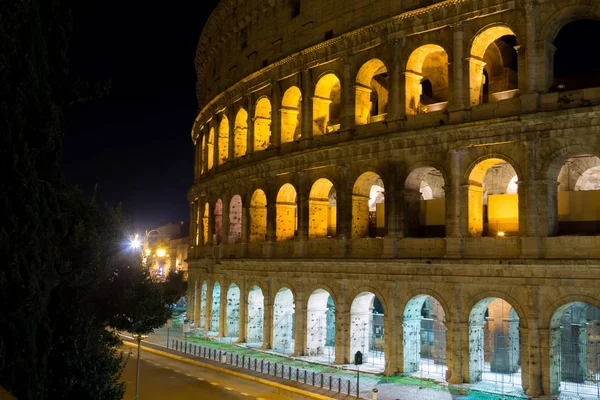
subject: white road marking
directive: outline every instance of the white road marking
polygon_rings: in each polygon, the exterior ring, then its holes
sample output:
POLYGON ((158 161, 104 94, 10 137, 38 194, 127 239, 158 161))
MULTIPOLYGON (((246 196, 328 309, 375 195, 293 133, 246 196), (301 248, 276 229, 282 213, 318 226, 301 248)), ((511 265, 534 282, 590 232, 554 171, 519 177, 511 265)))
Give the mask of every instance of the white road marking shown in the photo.
POLYGON ((223 388, 229 391, 233 391, 234 389, 230 387, 225 387, 223 388))
POLYGON ((250 394, 243 392, 241 393, 240 394, 244 396, 248 396, 249 398, 250 394))

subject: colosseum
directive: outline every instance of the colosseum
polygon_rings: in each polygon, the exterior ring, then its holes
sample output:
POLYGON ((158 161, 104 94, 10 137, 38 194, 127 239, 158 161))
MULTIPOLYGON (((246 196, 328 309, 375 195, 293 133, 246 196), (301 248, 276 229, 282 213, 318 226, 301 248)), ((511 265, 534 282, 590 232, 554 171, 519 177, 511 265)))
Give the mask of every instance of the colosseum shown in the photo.
POLYGON ((336 2, 331 0, 222 0, 207 20, 196 53, 198 111, 191 137, 195 150, 195 180, 187 195, 190 206, 189 299, 188 317, 196 329, 249 346, 317 362, 349 365, 359 349, 372 371, 394 375, 408 374, 471 387, 507 385, 527 397, 600 396, 600 63, 591 41, 600 36, 600 3, 596 0, 369 0, 336 2))

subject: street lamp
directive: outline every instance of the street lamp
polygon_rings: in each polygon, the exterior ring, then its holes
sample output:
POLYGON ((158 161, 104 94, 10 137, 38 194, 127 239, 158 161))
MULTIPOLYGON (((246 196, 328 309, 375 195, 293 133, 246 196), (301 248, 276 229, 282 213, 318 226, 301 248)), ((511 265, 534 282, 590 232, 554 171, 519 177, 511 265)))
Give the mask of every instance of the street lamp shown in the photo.
POLYGON ((135 399, 138 400, 139 396, 139 392, 140 372, 140 355, 141 341, 147 338, 149 336, 147 335, 139 334, 135 334, 134 337, 137 341, 138 345, 137 361, 137 365, 136 386, 136 394, 135 399))
POLYGON ((136 233, 130 242, 130 247, 135 250, 139 249, 141 245, 141 244, 138 233, 137 235, 136 233))

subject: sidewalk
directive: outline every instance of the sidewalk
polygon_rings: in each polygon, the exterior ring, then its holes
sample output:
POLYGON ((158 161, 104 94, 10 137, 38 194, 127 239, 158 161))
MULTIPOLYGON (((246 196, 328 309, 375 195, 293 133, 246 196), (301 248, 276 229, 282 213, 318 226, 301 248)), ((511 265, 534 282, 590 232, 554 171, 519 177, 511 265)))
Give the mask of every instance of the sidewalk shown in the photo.
MULTIPOLYGON (((334 398, 356 398, 356 372, 325 365, 306 362, 295 358, 291 358, 236 345, 232 339, 227 343, 228 338, 219 338, 219 341, 209 340, 191 335, 183 335, 180 328, 162 328, 157 330, 144 341, 144 345, 153 348, 159 349, 168 353, 206 363, 210 363, 254 377, 258 377, 289 386, 301 388, 319 395, 325 395, 334 398), (168 336, 170 349, 174 341, 178 341, 178 349, 186 342, 188 350, 190 344, 227 353, 231 357, 250 357, 262 360, 266 363, 278 365, 278 377, 285 372, 291 374, 291 379, 282 379, 266 373, 257 372, 244 368, 233 366, 171 349, 166 350, 168 336), (309 384, 312 371, 315 377, 317 387, 296 382, 295 380, 302 381, 303 375, 295 376, 296 369, 309 371, 309 384), (321 385, 328 387, 330 376, 333 382, 332 386, 336 391, 338 379, 342 384, 342 390, 345 394, 339 394, 319 387, 321 385), (348 396, 348 386, 352 395, 348 396)), ((360 398, 373 399, 373 389, 378 389, 377 400, 442 400, 459 399, 463 400, 524 398, 524 396, 508 396, 508 393, 500 394, 486 393, 474 390, 466 385, 450 385, 410 376, 395 376, 387 378, 384 376, 366 373, 361 370, 360 379, 360 398)), ((231 358, 232 364, 235 359, 231 358)))

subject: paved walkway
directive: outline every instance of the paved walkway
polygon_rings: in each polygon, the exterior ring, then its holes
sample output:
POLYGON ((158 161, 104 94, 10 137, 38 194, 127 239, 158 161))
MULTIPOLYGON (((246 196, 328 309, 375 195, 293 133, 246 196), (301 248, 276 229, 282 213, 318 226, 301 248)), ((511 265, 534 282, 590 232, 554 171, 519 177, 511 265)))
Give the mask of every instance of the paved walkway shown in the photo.
MULTIPOLYGON (((373 399, 373 389, 378 389, 377 400, 443 400, 458 399, 465 400, 486 399, 493 400, 525 397, 520 392, 521 388, 506 387, 503 394, 483 393, 465 385, 450 385, 410 376, 401 376, 387 377, 379 375, 361 373, 360 380, 360 398, 373 399), (518 395, 510 398, 509 393, 518 395)), ((346 381, 350 378, 353 396, 341 395, 324 390, 285 379, 268 376, 270 380, 278 379, 284 385, 300 385, 304 389, 336 398, 355 398, 356 372, 334 366, 330 366, 310 363, 299 359, 285 357, 271 353, 264 352, 235 344, 234 338, 225 338, 205 340, 203 336, 199 337, 195 335, 182 335, 180 326, 175 328, 162 328, 157 330, 146 339, 145 343, 166 350, 168 337, 168 347, 172 348, 173 340, 185 342, 225 351, 242 356, 256 358, 292 367, 329 375, 346 381)), ((268 375, 185 354, 171 349, 174 354, 199 360, 208 363, 215 363, 224 368, 232 368, 249 375, 255 375, 263 377, 268 375)))

